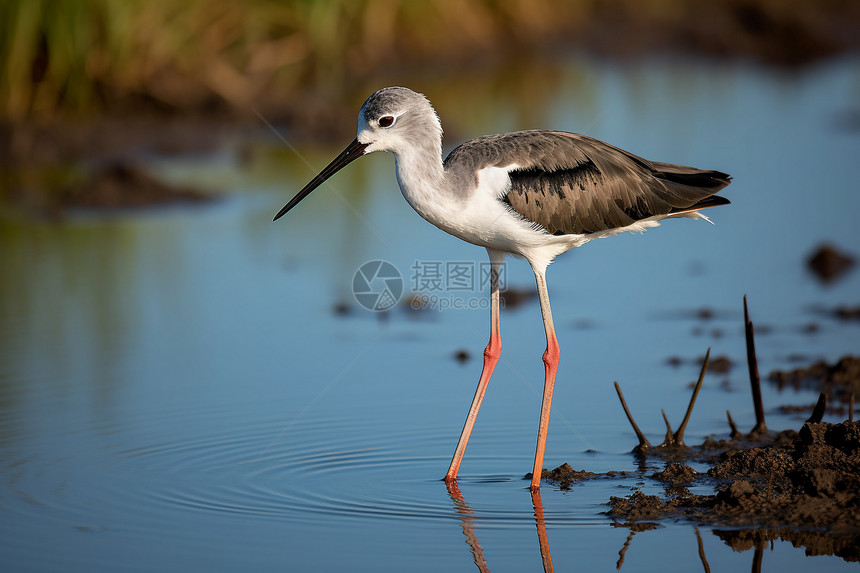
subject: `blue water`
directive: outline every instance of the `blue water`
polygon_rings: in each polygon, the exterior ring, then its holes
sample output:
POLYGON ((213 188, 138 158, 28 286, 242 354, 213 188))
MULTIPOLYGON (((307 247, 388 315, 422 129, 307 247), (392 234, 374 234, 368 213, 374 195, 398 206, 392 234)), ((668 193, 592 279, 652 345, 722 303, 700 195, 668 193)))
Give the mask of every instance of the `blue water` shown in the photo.
MULTIPOLYGON (((664 432, 660 408, 678 425, 706 348, 737 362, 728 375, 709 374, 686 434, 689 443, 727 433, 726 408, 744 429, 755 421, 743 361, 742 296, 749 298, 762 374, 796 366, 791 355, 831 361, 860 350, 860 325, 833 320, 817 309, 860 304, 860 271, 824 286, 806 270, 805 259, 823 241, 860 256, 860 205, 855 174, 860 134, 841 125, 860 100, 860 68, 856 61, 836 61, 793 75, 737 65, 652 61, 622 66, 582 61, 560 70, 552 85, 527 97, 479 87, 479 76, 460 85, 412 85, 432 98, 449 134, 448 150, 463 138, 510 129, 548 127, 587 133, 645 157, 728 171, 735 179, 725 193, 733 205, 709 212, 714 224, 679 219, 647 233, 599 240, 561 257, 547 272, 562 355, 544 466, 635 472, 631 477, 590 481, 565 492, 546 484, 542 489, 542 523, 522 476, 531 469, 543 372, 544 331, 536 301, 502 312, 503 352, 461 469, 458 498, 441 482, 471 399, 488 333, 486 309, 410 312, 402 303, 384 315, 363 309, 352 296, 353 274, 365 261, 388 260, 400 271, 408 292, 417 269, 444 262, 480 268, 485 251, 447 236, 420 219, 398 195, 391 156, 372 156, 356 162, 276 224, 270 218, 337 150, 292 142, 298 155, 264 127, 251 148, 227 148, 210 157, 149 159, 151 170, 168 180, 211 187, 223 198, 211 206, 104 215, 77 213, 61 223, 5 220, 0 225, 0 549, 4 570, 229 570, 472 571, 482 559, 491 571, 542 571, 541 522, 555 569, 614 570, 630 530, 613 527, 604 513, 609 496, 661 489, 638 473, 629 451, 635 443, 611 384, 619 381, 640 427, 657 443, 664 432), (701 307, 714 310, 710 321, 694 317, 701 307), (678 369, 665 364, 670 355, 686 360, 678 369), (453 356, 461 349, 472 357, 462 365, 453 356)), ((701 566, 694 526, 671 521, 633 536, 624 558, 623 571, 698 570, 701 566)), ((839 557, 804 557, 804 550, 779 541, 765 550, 762 571, 848 570, 839 557)), ((781 415, 777 405, 815 403, 814 392, 780 393, 766 383, 764 401, 770 429, 799 428, 807 414, 781 415)), ((698 528, 712 570, 747 569, 754 553, 731 551, 708 526, 698 528)), ((508 288, 531 288, 533 274, 521 260, 507 263, 508 288)), ((487 290, 477 288, 422 293, 482 306, 487 290)), ((344 145, 353 137, 353 126, 344 126, 344 145)))

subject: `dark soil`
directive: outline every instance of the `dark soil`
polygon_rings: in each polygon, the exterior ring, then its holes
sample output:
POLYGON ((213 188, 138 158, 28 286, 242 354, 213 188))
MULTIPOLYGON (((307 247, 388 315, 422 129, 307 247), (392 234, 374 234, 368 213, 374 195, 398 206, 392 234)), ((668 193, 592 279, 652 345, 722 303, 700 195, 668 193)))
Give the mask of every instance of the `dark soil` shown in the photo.
MULTIPOLYGON (((834 554, 850 561, 860 560, 860 422, 822 423, 805 423, 799 432, 782 432, 768 445, 747 447, 744 441, 723 443, 733 448, 705 458, 713 464, 707 475, 700 474, 685 464, 673 463, 650 477, 666 484, 668 496, 647 495, 639 491, 626 498, 611 497, 609 515, 629 523, 674 518, 682 518, 710 524, 737 526, 773 526, 781 529, 721 533, 734 544, 779 537, 804 546, 812 554, 834 554), (685 487, 692 483, 714 484, 719 488, 714 495, 691 495, 685 487)), ((699 447, 699 456, 707 450, 699 447)))
POLYGON ((860 320, 860 306, 849 307, 841 306, 833 309, 833 315, 837 318, 843 320, 860 320))
POLYGON ((822 283, 830 283, 840 278, 855 265, 855 260, 851 255, 847 254, 828 244, 824 244, 819 247, 809 258, 807 262, 810 269, 822 283))
POLYGON ((190 188, 170 186, 156 179, 141 169, 128 164, 115 164, 100 171, 83 181, 67 188, 59 196, 56 204, 60 209, 79 208, 133 208, 179 202, 196 203, 212 201, 212 196, 190 188))
MULTIPOLYGON (((708 439, 699 446, 688 447, 674 438, 669 429, 662 445, 655 447, 641 441, 633 451, 640 463, 639 477, 646 477, 646 462, 655 457, 666 463, 663 469, 647 476, 664 486, 665 495, 650 495, 637 491, 626 497, 611 497, 607 514, 618 520, 615 524, 637 530, 640 525, 666 519, 684 519, 705 524, 733 527, 716 533, 738 551, 754 547, 758 555, 768 541, 779 538, 804 547, 809 555, 837 555, 849 561, 860 561, 860 422, 852 421, 853 394, 860 386, 860 358, 846 356, 832 366, 822 362, 789 372, 774 372, 770 378, 781 384, 790 384, 820 391, 819 403, 806 409, 813 413, 799 431, 787 430, 774 434, 766 429, 762 420, 751 433, 739 432, 730 417, 731 439, 708 439), (841 423, 820 422, 829 395, 837 396, 848 405, 849 420, 841 423), (712 495, 692 494, 687 487, 692 485, 708 486, 716 489, 712 495), (686 464, 688 460, 709 464, 710 468, 704 475, 686 464)), ((620 474, 594 474, 575 470, 565 464, 549 472, 544 469, 543 478, 557 482, 564 489, 581 480, 620 474)), ((627 413, 622 394, 616 383, 616 389, 627 413)), ((635 433, 640 432, 631 418, 635 433)))
POLYGON ((0 171, 0 206, 12 208, 23 216, 60 218, 67 212, 77 210, 109 212, 113 211, 181 204, 205 204, 216 200, 219 195, 184 186, 172 185, 157 178, 133 162, 117 161, 100 164, 87 170, 64 167, 46 169, 37 175, 23 171, 0 171))
POLYGON ((453 354, 454 358, 458 363, 463 364, 467 363, 471 359, 471 355, 469 351, 465 349, 459 349, 453 354))
MULTIPOLYGON (((733 368, 734 364, 728 356, 719 356, 711 359, 709 363, 709 371, 718 374, 726 374, 733 368)), ((699 359, 695 361, 700 364, 703 360, 699 359)))
MULTIPOLYGON (((605 476, 616 476, 620 472, 599 473, 595 473, 582 470, 575 470, 568 464, 566 463, 552 470, 542 469, 541 478, 559 484, 562 490, 569 490, 574 483, 588 479, 605 476)), ((533 474, 529 473, 524 476, 523 480, 530 480, 533 474)))
POLYGON ((509 288, 505 290, 500 290, 500 307, 506 309, 515 309, 533 300, 537 299, 538 295, 537 290, 526 288, 509 288))
POLYGON ((855 396, 860 395, 860 357, 845 356, 832 366, 823 361, 817 362, 808 367, 785 371, 776 370, 770 373, 768 379, 782 389, 788 387, 796 389, 810 389, 822 392, 830 398, 845 403, 849 403, 852 392, 855 396))
POLYGON ((223 148, 234 139, 249 140, 250 130, 218 119, 166 119, 162 117, 104 117, 90 121, 71 121, 41 124, 34 123, 0 124, 0 206, 9 207, 22 215, 56 217, 71 209, 103 210, 132 209, 181 203, 200 204, 212 201, 216 196, 192 188, 172 186, 155 178, 139 165, 144 157, 208 152, 223 148), (77 175, 82 171, 87 174, 83 177, 77 175))
POLYGON ((663 471, 657 472, 649 476, 653 479, 663 482, 669 483, 673 485, 685 485, 696 481, 700 474, 692 468, 682 463, 669 463, 663 471))
POLYGON ((0 122, 0 167, 31 166, 47 166, 73 163, 112 162, 126 162, 143 155, 156 155, 167 156, 213 152, 235 141, 248 139, 263 128, 256 124, 241 124, 236 120, 218 115, 208 115, 195 117, 191 114, 168 116, 136 110, 131 114, 108 115, 92 118, 43 121, 0 122))
MULTIPOLYGON (((541 479, 553 482, 559 485, 561 490, 570 490, 573 485, 579 482, 592 479, 608 478, 610 479, 630 477, 634 475, 629 472, 612 470, 608 472, 600 473, 589 472, 584 470, 575 470, 569 464, 565 463, 560 466, 552 470, 542 469, 541 479)), ((523 475, 523 480, 531 480, 533 474, 531 472, 523 475)))
MULTIPOLYGON (((727 356, 710 357, 708 371, 715 374, 728 374, 735 365, 733 361, 727 356)), ((664 362, 673 367, 678 367, 684 364, 690 364, 701 365, 704 357, 699 357, 687 360, 677 356, 671 356, 664 362)))
POLYGON ((215 200, 215 196, 192 188, 170 185, 159 180, 137 166, 123 163, 117 163, 98 170, 72 183, 60 184, 54 189, 41 188, 36 192, 31 192, 25 209, 33 214, 60 217, 67 212, 75 210, 119 210, 178 204, 196 204, 207 203, 215 200))

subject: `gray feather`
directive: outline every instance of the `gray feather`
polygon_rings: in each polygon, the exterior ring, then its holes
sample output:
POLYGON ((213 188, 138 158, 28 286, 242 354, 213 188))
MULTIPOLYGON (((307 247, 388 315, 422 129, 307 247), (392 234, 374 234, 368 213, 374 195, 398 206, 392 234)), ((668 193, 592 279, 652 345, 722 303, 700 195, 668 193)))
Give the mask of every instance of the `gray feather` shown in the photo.
POLYGON ((446 171, 464 176, 486 167, 505 167, 513 163, 519 167, 510 172, 511 188, 503 200, 517 213, 554 234, 588 234, 626 226, 643 219, 728 203, 725 199, 705 201, 730 183, 730 176, 724 173, 665 163, 651 162, 591 137, 564 132, 534 130, 487 136, 467 142, 451 152, 445 160, 446 171))

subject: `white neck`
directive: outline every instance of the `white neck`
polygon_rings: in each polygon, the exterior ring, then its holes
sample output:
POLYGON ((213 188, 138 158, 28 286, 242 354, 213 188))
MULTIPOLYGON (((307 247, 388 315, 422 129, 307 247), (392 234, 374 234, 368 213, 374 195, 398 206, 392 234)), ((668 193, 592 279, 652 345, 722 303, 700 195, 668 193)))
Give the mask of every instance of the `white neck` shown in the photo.
POLYGON ((395 151, 396 176, 402 193, 407 202, 424 218, 435 225, 440 226, 437 214, 440 196, 447 194, 447 187, 441 155, 441 137, 434 142, 429 142, 425 145, 413 146, 406 146, 403 150, 395 151))

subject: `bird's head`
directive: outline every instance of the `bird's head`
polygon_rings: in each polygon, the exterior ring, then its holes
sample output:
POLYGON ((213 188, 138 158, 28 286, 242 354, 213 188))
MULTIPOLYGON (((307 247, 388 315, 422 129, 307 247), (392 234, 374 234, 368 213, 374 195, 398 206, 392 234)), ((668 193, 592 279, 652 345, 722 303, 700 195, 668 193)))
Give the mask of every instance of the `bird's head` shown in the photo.
POLYGON ((428 143, 441 142, 441 125, 438 117, 430 102, 424 95, 403 87, 388 87, 377 91, 364 102, 358 116, 357 142, 366 146, 365 153, 377 151, 387 151, 397 153, 402 150, 428 143))
POLYGON ((437 115, 429 101, 424 95, 403 87, 388 87, 377 91, 364 102, 359 113, 357 136, 336 158, 317 175, 282 208, 274 218, 276 220, 285 214, 325 181, 341 169, 359 157, 375 151, 388 151, 397 154, 404 151, 428 145, 436 146, 441 154, 441 124, 437 115))

